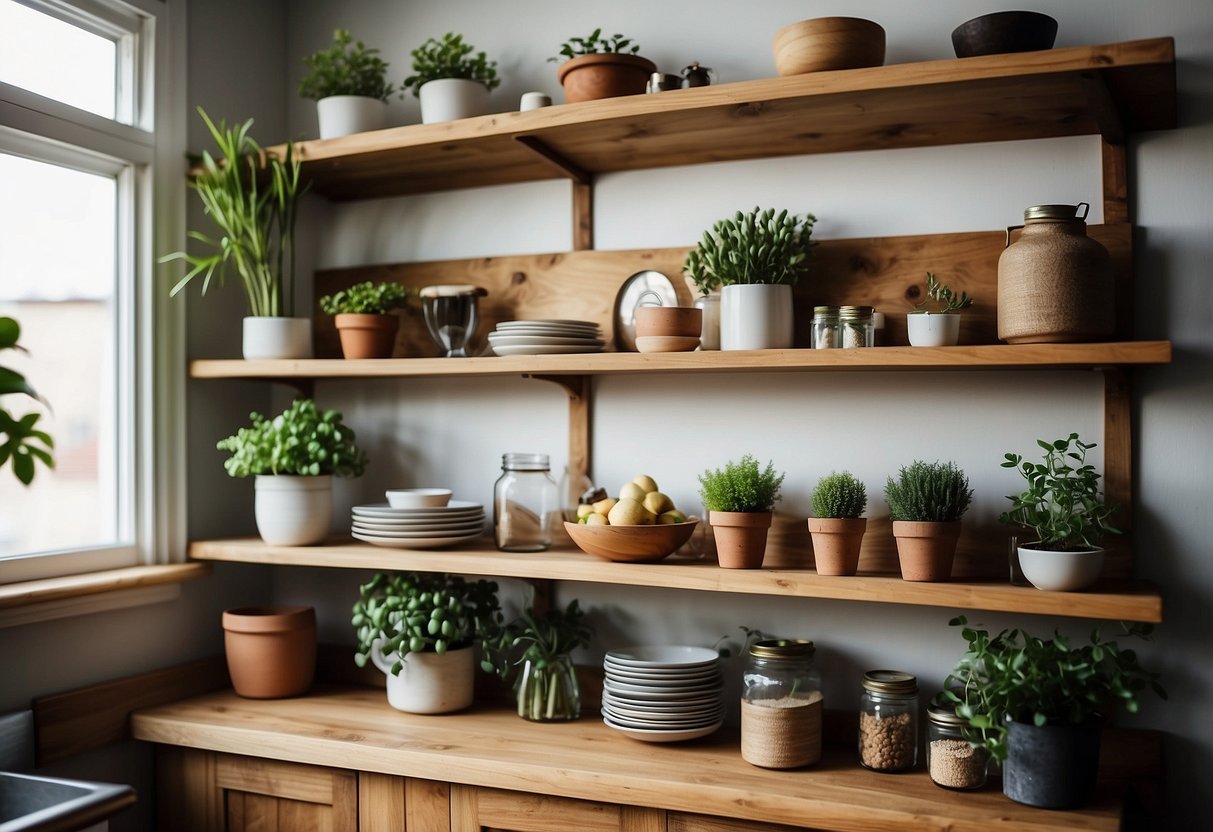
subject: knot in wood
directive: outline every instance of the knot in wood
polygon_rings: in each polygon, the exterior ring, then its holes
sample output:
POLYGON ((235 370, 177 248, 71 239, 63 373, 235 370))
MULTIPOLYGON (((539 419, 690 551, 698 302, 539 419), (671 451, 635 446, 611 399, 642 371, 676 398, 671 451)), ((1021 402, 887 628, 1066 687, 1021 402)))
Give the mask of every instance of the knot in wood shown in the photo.
POLYGON ((524 272, 519 271, 513 273, 511 277, 511 285, 519 285, 523 283, 528 279, 524 272))
POLYGON ((920 298, 922 291, 919 285, 913 284, 906 289, 904 296, 907 300, 916 301, 920 298))

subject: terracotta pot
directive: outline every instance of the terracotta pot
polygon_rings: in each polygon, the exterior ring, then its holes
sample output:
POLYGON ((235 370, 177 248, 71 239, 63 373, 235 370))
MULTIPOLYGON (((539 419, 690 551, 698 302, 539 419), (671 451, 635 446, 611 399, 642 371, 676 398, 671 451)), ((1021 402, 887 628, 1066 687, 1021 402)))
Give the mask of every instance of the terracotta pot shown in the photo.
POLYGON ((365 359, 388 358, 392 356, 400 320, 396 314, 365 314, 343 313, 334 316, 334 323, 338 331, 343 355, 347 359, 365 359))
POLYGON ((703 312, 699 308, 685 307, 640 306, 635 310, 635 332, 637 337, 658 336, 699 337, 702 329, 703 312))
POLYGON ((774 58, 778 73, 783 76, 819 71, 848 69, 883 65, 886 41, 885 29, 873 21, 850 17, 823 17, 792 23, 779 29, 773 39, 774 58))
POLYGON ((744 569, 760 569, 764 558, 768 532, 772 522, 773 512, 733 512, 709 511, 709 519, 715 539, 719 566, 723 568, 744 569))
POLYGON ((225 610, 222 615, 227 663, 234 691, 241 697, 259 699, 291 697, 306 692, 312 684, 316 659, 316 629, 314 608, 306 606, 266 606, 225 610))
POLYGON ((564 89, 566 102, 570 103, 644 93, 649 75, 656 71, 656 66, 652 61, 633 55, 613 53, 594 53, 569 59, 560 65, 557 76, 564 89))
POLYGON ((856 574, 862 541, 866 528, 867 518, 808 518, 808 528, 811 535, 816 570, 820 575, 837 576, 850 576, 856 574))
POLYGON ((902 578, 908 581, 946 581, 950 579, 955 552, 961 529, 961 521, 943 522, 893 521, 892 525, 897 548, 902 578))

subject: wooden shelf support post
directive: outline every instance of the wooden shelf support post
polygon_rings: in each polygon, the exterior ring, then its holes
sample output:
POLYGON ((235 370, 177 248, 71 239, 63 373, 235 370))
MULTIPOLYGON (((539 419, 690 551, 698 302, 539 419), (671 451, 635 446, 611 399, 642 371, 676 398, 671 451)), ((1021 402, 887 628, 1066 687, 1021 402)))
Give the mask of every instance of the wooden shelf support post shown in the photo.
POLYGON ((1133 526, 1132 517, 1133 496, 1132 487, 1132 450, 1131 387, 1127 373, 1122 368, 1103 368, 1104 386, 1104 493, 1106 502, 1120 506, 1112 522, 1127 534, 1133 526))
POLYGON ((592 174, 559 154, 535 136, 521 135, 514 139, 535 153, 560 171, 572 181, 572 214, 573 224, 572 249, 576 251, 593 249, 593 178, 592 174))
POLYGON ((569 403, 568 454, 569 478, 589 477, 591 470, 590 440, 591 436, 591 400, 592 380, 590 376, 551 376, 539 374, 525 374, 525 377, 551 382, 560 386, 568 393, 569 403))

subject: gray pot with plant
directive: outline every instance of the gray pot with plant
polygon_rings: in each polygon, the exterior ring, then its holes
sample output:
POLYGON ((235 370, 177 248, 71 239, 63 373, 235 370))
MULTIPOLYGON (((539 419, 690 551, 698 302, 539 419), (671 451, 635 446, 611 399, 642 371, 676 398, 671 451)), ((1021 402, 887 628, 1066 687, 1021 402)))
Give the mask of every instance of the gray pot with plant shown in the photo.
POLYGON ((1067 437, 1050 442, 1040 440, 1036 443, 1045 451, 1041 463, 1033 463, 1016 454, 1007 453, 1001 467, 1017 469, 1027 483, 1026 491, 1008 497, 1013 507, 1000 516, 1000 521, 1033 530, 1037 538, 1016 548, 1020 566, 1029 582, 1041 590, 1072 591, 1085 589, 1097 581, 1103 566, 1105 550, 1098 545, 1106 533, 1120 533, 1108 523, 1116 507, 1105 504, 1099 488, 1100 476, 1086 460, 1087 451, 1095 447, 1095 443, 1084 443, 1075 432, 1067 437))
POLYGON ((362 41, 355 41, 349 30, 335 29, 333 44, 303 59, 309 70, 300 82, 299 93, 302 97, 316 101, 320 139, 328 139, 383 128, 386 122, 387 101, 396 89, 387 80, 388 63, 379 57, 379 50, 367 47, 362 41))
POLYGON ((933 463, 917 460, 901 468, 896 478, 889 476, 884 493, 890 510, 902 579, 909 581, 946 581, 950 578, 961 527, 961 518, 970 505, 973 493, 969 486, 967 476, 955 463, 933 463))
POLYGON ((401 318, 392 312, 405 304, 409 296, 408 289, 396 283, 366 281, 320 298, 318 304, 323 312, 334 316, 334 324, 338 332, 343 355, 347 359, 368 359, 391 358, 401 318))
POLYGON ((486 114, 489 109, 489 93, 501 84, 497 72, 497 62, 488 60, 485 51, 477 52, 473 46, 464 42, 462 35, 448 32, 440 39, 430 38, 411 52, 413 74, 403 81, 403 88, 412 92, 419 99, 422 122, 426 124, 450 121, 486 114))
POLYGON ((585 37, 572 37, 561 45, 558 55, 548 60, 561 63, 557 71, 557 79, 561 83, 567 104, 644 93, 650 75, 658 70, 652 61, 638 55, 639 47, 632 39, 619 34, 604 37, 599 27, 585 37))
POLYGON ((867 505, 866 487, 849 472, 840 473, 834 472, 820 479, 811 496, 812 510, 816 516, 808 518, 808 527, 811 537, 816 571, 821 575, 838 576, 856 575, 867 519, 860 516, 867 505))
POLYGON ((927 298, 936 302, 938 308, 931 310, 926 308, 927 300, 917 304, 915 309, 907 314, 907 333, 911 346, 922 347, 953 346, 959 342, 960 324, 960 311, 972 305, 972 299, 963 291, 957 295, 949 286, 939 283, 933 272, 926 275, 927 298))
POLYGON ((708 514, 716 545, 718 564, 724 568, 747 569, 760 568, 764 559, 768 532, 772 523, 774 504, 781 499, 780 490, 785 474, 775 472, 771 461, 763 470, 752 455, 747 454, 738 462, 730 462, 718 469, 705 471, 699 476, 701 500, 708 514))

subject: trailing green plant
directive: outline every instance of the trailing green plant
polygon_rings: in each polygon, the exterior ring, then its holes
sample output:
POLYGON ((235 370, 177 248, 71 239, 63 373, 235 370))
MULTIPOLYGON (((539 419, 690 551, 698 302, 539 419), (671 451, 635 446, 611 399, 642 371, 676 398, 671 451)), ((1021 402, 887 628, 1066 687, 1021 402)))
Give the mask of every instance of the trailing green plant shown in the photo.
POLYGON ((833 473, 820 479, 811 496, 812 509, 816 517, 846 519, 857 518, 861 515, 867 504, 866 487, 850 473, 845 471, 840 473, 833 473))
POLYGON ((203 274, 202 294, 206 293, 216 273, 222 285, 228 269, 233 267, 242 281, 250 316, 290 316, 293 301, 295 262, 294 234, 298 197, 302 193, 299 162, 291 142, 286 145, 285 157, 262 149, 250 134, 253 119, 229 128, 223 119, 216 125, 202 108, 197 108, 221 154, 218 160, 205 150, 200 161, 201 168, 189 183, 220 234, 216 238, 193 230, 188 236, 213 251, 203 256, 179 250, 159 259, 163 263, 182 259, 190 268, 169 293, 175 296, 196 277, 203 274))
POLYGON ((250 413, 251 426, 238 429, 237 433, 217 442, 217 449, 232 453, 223 465, 230 476, 273 475, 358 477, 364 473, 368 461, 365 452, 358 448, 354 431, 343 424, 343 416, 336 409, 319 412, 311 399, 297 399, 282 413, 272 419, 267 419, 258 412, 250 413))
POLYGON ((548 62, 557 62, 583 55, 604 53, 635 54, 639 53, 639 46, 632 39, 620 34, 616 34, 609 36, 602 36, 602 28, 597 28, 589 35, 585 37, 572 37, 562 44, 557 56, 550 57, 548 62))
MULTIPOLYGON (((1018 629, 1004 630, 994 635, 984 630, 969 627, 963 615, 948 622, 959 627, 968 648, 945 682, 944 696, 956 705, 956 713, 969 722, 969 739, 974 745, 988 749, 997 760, 1006 760, 1007 720, 1037 725, 1079 724, 1120 706, 1132 714, 1140 709, 1139 694, 1149 688, 1165 700, 1168 695, 1158 682, 1159 674, 1143 670, 1133 649, 1122 649, 1115 641, 1102 641, 1099 627, 1092 632, 1089 643, 1071 647, 1068 639, 1056 631, 1051 639, 1041 639, 1018 629)), ((1124 635, 1149 638, 1150 625, 1122 625, 1124 635)))
POLYGON ((411 52, 413 59, 413 74, 405 79, 402 84, 403 89, 412 91, 415 96, 420 96, 420 87, 429 81, 448 78, 457 78, 477 81, 490 90, 499 86, 501 82, 497 74, 497 62, 488 60, 485 51, 476 52, 475 47, 463 41, 462 35, 448 32, 439 40, 431 37, 411 52))
MULTIPOLYGON (((16 418, 6 407, 0 407, 0 468, 11 463, 13 473, 22 484, 29 485, 36 475, 36 463, 40 462, 48 468, 54 468, 54 460, 51 454, 54 444, 52 436, 36 427, 42 414, 32 412, 16 418)), ((45 401, 27 381, 24 375, 10 368, 0 366, 0 396, 12 394, 23 394, 45 405, 45 401)), ((19 323, 11 317, 3 316, 0 320, 0 351, 11 349, 22 352, 26 351, 18 343, 21 331, 19 323)))
POLYGON ((810 238, 816 218, 811 213, 801 216, 789 213, 786 209, 776 213, 774 209, 756 209, 745 213, 738 211, 733 218, 726 218, 716 222, 686 258, 684 269, 703 295, 724 286, 750 284, 795 284, 804 273, 812 245, 810 238))
POLYGON ((973 493, 965 474, 955 463, 933 463, 918 460, 900 468, 897 478, 889 477, 886 484, 885 497, 890 509, 891 518, 898 521, 949 522, 960 520, 970 505, 973 493))
POLYGON ((383 282, 376 284, 370 281, 366 281, 320 298, 318 303, 322 311, 329 315, 344 314, 384 314, 403 306, 409 297, 409 290, 397 283, 383 282))
POLYGON ((785 477, 783 473, 776 473, 770 461, 764 469, 760 469, 757 460, 747 453, 739 462, 729 462, 722 468, 704 471, 699 477, 701 501, 707 510, 729 512, 760 512, 772 510, 776 501, 781 500, 780 489, 785 477))
MULTIPOLYGON (((530 676, 519 679, 516 694, 518 715, 534 720, 576 717, 579 707, 575 673, 571 657, 573 650, 589 646, 595 632, 575 598, 564 610, 554 608, 537 615, 533 609, 523 613, 506 627, 505 635, 511 648, 522 649, 512 666, 530 664, 530 676)), ((499 668, 501 676, 507 677, 510 665, 499 668)))
POLYGON ((1037 444, 1044 450, 1043 461, 1039 463, 1026 462, 1021 455, 1006 453, 1002 468, 1016 468, 1027 482, 1026 490, 1016 495, 1007 495, 1013 507, 999 516, 1001 522, 1030 528, 1036 533, 1040 548, 1059 550, 1080 550, 1097 548, 1105 533, 1121 533, 1107 522, 1117 508, 1104 503, 1099 488, 1100 476, 1091 465, 1086 463, 1086 452, 1097 444, 1082 442, 1076 432, 1052 442, 1037 439, 1037 444))
POLYGON ((504 628, 504 619, 498 599, 496 582, 485 580, 470 581, 462 577, 440 573, 391 572, 375 574, 369 582, 360 586, 360 598, 353 606, 351 622, 356 631, 358 645, 353 659, 358 667, 364 667, 370 659, 373 642, 378 638, 384 656, 397 655, 390 672, 398 676, 408 654, 428 652, 439 654, 473 645, 480 645, 482 655, 481 668, 487 672, 496 672, 501 665, 500 636, 504 628))
POLYGON ((388 63, 379 57, 379 49, 369 48, 360 40, 355 41, 349 30, 339 28, 334 31, 333 44, 303 59, 309 70, 300 82, 299 91, 300 97, 316 100, 338 95, 363 96, 386 101, 395 91, 395 86, 387 81, 388 63))
MULTIPOLYGON (((939 283, 934 274, 928 271, 926 278, 927 298, 937 302, 939 307, 935 312, 939 314, 958 312, 972 305, 972 298, 962 291, 958 296, 948 285, 939 283)), ((920 314, 930 312, 926 309, 927 299, 915 305, 910 314, 920 314)))

